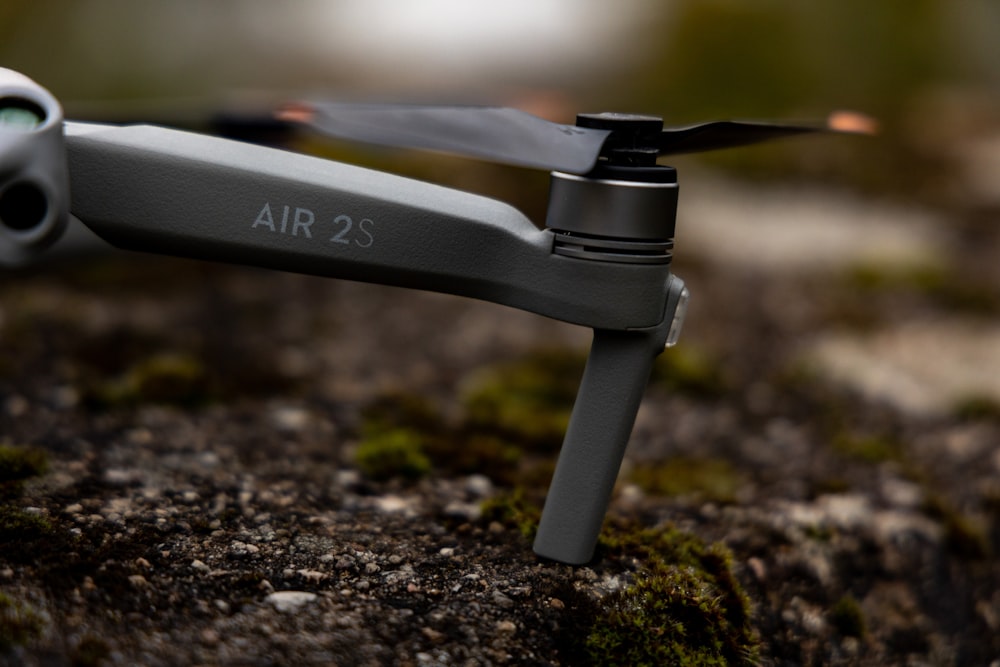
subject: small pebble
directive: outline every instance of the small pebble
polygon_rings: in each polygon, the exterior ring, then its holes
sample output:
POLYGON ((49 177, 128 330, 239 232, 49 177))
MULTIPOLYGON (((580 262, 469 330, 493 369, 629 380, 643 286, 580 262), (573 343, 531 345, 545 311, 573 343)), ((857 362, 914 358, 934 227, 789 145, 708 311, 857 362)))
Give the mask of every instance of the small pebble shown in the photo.
POLYGON ((444 639, 445 637, 444 633, 438 631, 432 628, 428 627, 421 628, 421 632, 429 641, 434 642, 438 642, 444 639))
POLYGON ((493 602, 502 608, 510 608, 514 605, 514 601, 509 597, 499 591, 494 591, 492 595, 493 602))
POLYGON ((15 395, 7 399, 6 404, 6 410, 9 416, 14 417, 21 417, 26 414, 30 406, 27 400, 21 396, 15 395))
POLYGON ((485 498, 492 494, 493 490, 493 485, 491 480, 485 475, 471 475, 466 479, 465 486, 467 492, 472 496, 478 498, 485 498))
POLYGON ((303 430, 308 426, 311 419, 310 413, 305 409, 293 407, 282 407, 272 410, 270 415, 271 421, 277 429, 289 432, 298 432, 303 430))
POLYGON ((516 632, 517 628, 516 624, 509 620, 505 620, 498 622, 496 627, 498 632, 505 634, 512 634, 516 632))
POLYGON ((444 515, 450 518, 464 520, 468 522, 475 522, 481 517, 482 513, 481 506, 477 503, 467 503, 454 501, 447 504, 443 511, 444 515))
POLYGON ((241 557, 256 554, 260 551, 259 547, 239 541, 234 541, 229 548, 229 554, 233 557, 241 557))
POLYGON ((280 591, 269 594, 264 600, 271 604, 280 612, 289 612, 294 611, 307 604, 316 600, 317 595, 311 592, 299 591, 280 591))

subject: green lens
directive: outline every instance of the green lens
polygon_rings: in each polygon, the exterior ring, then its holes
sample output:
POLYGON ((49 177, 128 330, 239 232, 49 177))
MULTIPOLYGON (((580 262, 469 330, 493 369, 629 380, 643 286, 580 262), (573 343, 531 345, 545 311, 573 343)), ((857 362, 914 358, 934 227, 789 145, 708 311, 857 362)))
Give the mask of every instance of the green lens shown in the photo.
POLYGON ((45 119, 45 114, 38 106, 26 100, 13 98, 0 99, 0 128, 19 130, 31 130, 41 125, 45 119))

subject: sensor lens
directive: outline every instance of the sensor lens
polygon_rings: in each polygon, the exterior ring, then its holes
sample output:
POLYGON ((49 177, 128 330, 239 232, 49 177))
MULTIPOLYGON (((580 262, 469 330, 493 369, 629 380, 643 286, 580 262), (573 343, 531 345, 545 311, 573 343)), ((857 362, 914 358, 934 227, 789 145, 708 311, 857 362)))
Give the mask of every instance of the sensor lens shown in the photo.
POLYGON ((30 131, 45 123, 46 115, 42 108, 30 101, 22 98, 7 97, 0 99, 0 130, 9 129, 17 131, 30 131))

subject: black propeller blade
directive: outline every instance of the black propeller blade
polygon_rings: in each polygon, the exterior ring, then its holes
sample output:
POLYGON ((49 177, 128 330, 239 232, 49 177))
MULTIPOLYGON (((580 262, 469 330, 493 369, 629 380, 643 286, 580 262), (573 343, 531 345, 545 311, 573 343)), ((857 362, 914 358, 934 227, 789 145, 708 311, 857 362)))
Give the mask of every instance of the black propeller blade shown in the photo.
POLYGON ((837 123, 849 118, 843 114, 834 114, 826 124, 802 125, 757 121, 719 120, 687 127, 667 128, 660 135, 657 146, 660 155, 678 155, 682 153, 696 153, 724 148, 734 148, 785 137, 791 137, 801 134, 812 134, 818 132, 836 132, 854 134, 869 133, 862 128, 871 127, 864 123, 864 119, 853 114, 859 122, 849 130, 846 122, 837 123))
POLYGON ((586 173, 594 167, 610 131, 557 124, 516 109, 497 107, 464 107, 370 104, 307 103, 289 106, 278 113, 278 119, 302 122, 325 134, 349 140, 395 147, 429 149, 519 166, 576 173, 586 173))
POLYGON ((627 165, 652 164, 658 156, 706 151, 747 145, 778 138, 821 132, 872 134, 875 129, 874 122, 862 115, 851 112, 837 112, 824 123, 801 124, 749 121, 716 121, 680 128, 664 128, 659 117, 609 113, 579 115, 576 125, 560 125, 515 109, 494 107, 430 106, 371 104, 303 103, 287 106, 276 115, 279 119, 308 125, 322 133, 345 139, 395 147, 418 148, 447 152, 506 164, 579 174, 590 172, 601 158, 627 165))

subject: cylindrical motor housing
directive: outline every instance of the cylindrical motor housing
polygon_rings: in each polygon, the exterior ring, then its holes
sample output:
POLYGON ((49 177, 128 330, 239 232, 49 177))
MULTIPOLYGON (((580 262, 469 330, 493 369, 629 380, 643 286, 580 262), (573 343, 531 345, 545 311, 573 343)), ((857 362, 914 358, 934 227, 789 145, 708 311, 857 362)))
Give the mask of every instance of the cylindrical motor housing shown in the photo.
POLYGON ((585 259, 631 263, 669 263, 672 253, 678 196, 676 171, 668 167, 652 167, 644 168, 603 166, 584 176, 552 172, 546 227, 555 233, 554 253, 585 259))

